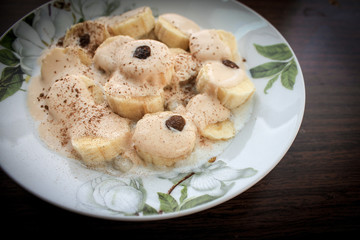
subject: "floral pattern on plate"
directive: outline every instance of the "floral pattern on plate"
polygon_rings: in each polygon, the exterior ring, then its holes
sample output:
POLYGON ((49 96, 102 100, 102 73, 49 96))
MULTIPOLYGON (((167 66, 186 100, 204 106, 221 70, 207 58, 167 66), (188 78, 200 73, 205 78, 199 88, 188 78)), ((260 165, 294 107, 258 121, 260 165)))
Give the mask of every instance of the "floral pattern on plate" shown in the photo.
POLYGON ((171 172, 156 177, 162 180, 168 185, 173 182, 172 186, 166 193, 162 192, 157 192, 159 207, 154 207, 147 203, 147 192, 143 182, 147 178, 122 178, 105 175, 91 180, 85 183, 78 189, 77 196, 79 203, 79 208, 84 208, 113 215, 117 214, 121 214, 129 216, 134 215, 150 215, 175 212, 195 207, 209 202, 224 196, 233 186, 238 179, 252 177, 258 172, 253 168, 235 169, 228 166, 225 162, 220 160, 216 161, 209 161, 199 168, 190 173, 179 173, 175 170, 171 172), (174 194, 174 188, 181 188, 180 193, 174 194))
POLYGON ((24 81, 28 81, 33 74, 33 71, 43 50, 53 44, 65 34, 66 30, 76 23, 102 16, 107 16, 116 12, 120 5, 120 1, 113 0, 101 1, 93 0, 89 1, 85 0, 76 0, 66 1, 62 0, 47 4, 47 7, 42 7, 27 16, 22 20, 17 23, 4 35, 0 41, 0 45, 4 48, 0 50, 0 61, 5 67, 2 71, 0 79, 0 102, 20 90, 24 81))

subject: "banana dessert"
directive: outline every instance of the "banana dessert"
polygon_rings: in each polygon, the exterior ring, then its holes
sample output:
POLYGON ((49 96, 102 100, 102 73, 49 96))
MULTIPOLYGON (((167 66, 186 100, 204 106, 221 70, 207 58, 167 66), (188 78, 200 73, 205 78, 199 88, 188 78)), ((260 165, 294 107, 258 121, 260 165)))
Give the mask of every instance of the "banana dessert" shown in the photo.
POLYGON ((155 19, 153 15, 150 7, 144 6, 146 7, 140 7, 117 16, 106 17, 102 17, 95 20, 95 21, 106 25, 108 30, 112 36, 121 35, 126 35, 132 37, 136 39, 145 38, 152 32, 155 26, 155 19))
POLYGON ((209 29, 205 29, 198 32, 191 34, 189 42, 189 48, 191 53, 194 57, 200 61, 219 60, 221 61, 227 59, 235 62, 239 61, 236 40, 233 34, 230 33, 223 30, 209 29))
POLYGON ((235 134, 235 130, 233 125, 229 118, 231 113, 230 110, 223 106, 217 99, 206 94, 198 94, 190 100, 186 107, 187 113, 196 125, 199 130, 201 135, 210 139, 215 140, 224 140, 232 138, 235 134))
POLYGON ((102 164, 107 161, 111 160, 122 152, 126 144, 127 136, 130 131, 128 121, 115 114, 105 107, 96 103, 90 93, 86 84, 80 76, 72 75, 67 77, 58 79, 51 87, 47 95, 47 104, 49 113, 54 121, 62 125, 61 129, 62 133, 61 137, 63 142, 70 141, 73 147, 85 163, 90 166, 102 164))
POLYGON ((104 41, 111 36, 107 30, 106 26, 100 23, 92 21, 86 21, 74 25, 67 31, 63 40, 63 46, 65 47, 74 46, 78 46, 86 50, 89 54, 93 55, 99 45, 104 41))
POLYGON ((163 43, 153 40, 134 40, 123 45, 119 50, 123 54, 118 58, 119 70, 113 73, 108 82, 105 84, 104 89, 108 102, 112 110, 121 116, 134 120, 139 120, 144 114, 149 113, 163 111, 164 107, 163 88, 170 83, 174 70, 173 61, 168 47, 163 43))
POLYGON ((183 84, 195 78, 196 78, 197 75, 201 65, 199 61, 193 57, 190 53, 180 48, 170 48, 170 52, 172 53, 174 61, 174 73, 172 79, 174 82, 174 84, 183 84))
POLYGON ((138 84, 137 82, 129 81, 125 76, 118 72, 115 72, 106 84, 105 83, 104 90, 106 95, 107 101, 111 109, 116 113, 123 117, 128 118, 132 120, 139 120, 147 113, 159 112, 164 110, 164 99, 163 92, 162 88, 159 88, 146 83, 138 84))
POLYGON ((136 151, 144 161, 160 166, 172 166, 178 161, 186 158, 191 154, 195 146, 197 129, 192 121, 184 115, 177 114, 167 111, 146 115, 138 122, 132 138, 136 151))
POLYGON ((121 35, 117 35, 119 36, 115 36, 107 38, 96 50, 93 60, 95 67, 96 67, 104 71, 109 75, 113 72, 118 69, 119 63, 119 58, 120 56, 119 51, 122 46, 127 43, 134 40, 132 37, 121 35))
POLYGON ((192 97, 196 95, 197 91, 195 87, 194 81, 196 77, 201 66, 199 62, 188 52, 180 48, 170 48, 173 57, 174 67, 174 72, 170 84, 164 89, 165 109, 168 110, 175 110, 179 106, 185 106, 192 97))
POLYGON ((31 79, 28 94, 28 102, 30 113, 39 124, 38 129, 39 136, 49 148, 69 158, 76 159, 85 166, 119 176, 125 174, 135 175, 154 174, 175 168, 179 171, 187 171, 201 165, 224 150, 247 122, 251 114, 255 87, 244 68, 237 46, 237 40, 232 33, 219 29, 203 29, 193 21, 176 13, 164 13, 155 18, 150 7, 144 6, 116 16, 102 17, 76 24, 68 29, 61 41, 45 50, 40 59, 40 75, 31 79))
POLYGON ((172 48, 180 48, 188 51, 189 45, 189 39, 191 34, 200 31, 200 27, 196 23, 189 19, 185 17, 178 14, 172 13, 167 13, 159 16, 156 22, 154 31, 155 35, 158 39, 166 44, 172 48))
POLYGON ((41 75, 43 79, 44 83, 46 83, 46 87, 50 87, 56 80, 66 76, 80 72, 84 72, 88 77, 92 78, 91 74, 88 70, 90 67, 92 61, 90 57, 86 53, 83 49, 76 47, 70 47, 64 48, 58 47, 54 47, 45 52, 41 60, 41 75), (50 68, 53 71, 49 71, 50 68))
POLYGON ((247 76, 244 70, 240 69, 238 65, 231 61, 226 59, 222 61, 209 61, 203 65, 197 77, 196 82, 196 88, 201 92, 209 94, 215 96, 219 100, 221 104, 230 109, 238 107, 245 102, 251 97, 255 90, 255 88, 253 84, 247 76))

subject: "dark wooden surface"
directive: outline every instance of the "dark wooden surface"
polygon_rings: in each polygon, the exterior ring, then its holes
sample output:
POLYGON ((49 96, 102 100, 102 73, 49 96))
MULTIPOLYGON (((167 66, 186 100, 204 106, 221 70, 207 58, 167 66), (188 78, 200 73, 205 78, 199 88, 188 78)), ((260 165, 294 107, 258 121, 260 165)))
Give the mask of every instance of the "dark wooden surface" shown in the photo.
MULTIPOLYGON (((1 227, 3 235, 12 226, 22 229, 39 231, 44 230, 66 231, 72 229, 84 232, 97 232, 103 234, 110 230, 115 230, 119 236, 132 236, 144 239, 150 237, 173 239, 259 239, 284 238, 289 239, 309 237, 348 236, 360 232, 360 49, 360 0, 340 0, 256 1, 246 0, 242 2, 262 15, 276 27, 290 43, 300 62, 305 79, 306 89, 306 108, 303 123, 294 144, 276 168, 257 184, 244 193, 223 204, 197 214, 169 220, 139 223, 110 221, 79 215, 56 207, 47 203, 25 191, 2 171, 0 172, 1 227)), ((13 23, 31 10, 46 2, 45 0, 12 0, 1 1, 0 32, 4 33, 13 23)))

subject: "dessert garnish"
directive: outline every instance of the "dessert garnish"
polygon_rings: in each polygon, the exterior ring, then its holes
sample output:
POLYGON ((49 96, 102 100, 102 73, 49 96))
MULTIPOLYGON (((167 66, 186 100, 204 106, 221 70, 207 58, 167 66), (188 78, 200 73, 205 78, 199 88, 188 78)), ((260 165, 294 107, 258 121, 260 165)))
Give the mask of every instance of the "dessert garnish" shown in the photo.
POLYGON ((137 47, 133 55, 133 57, 139 58, 140 59, 144 59, 148 58, 151 54, 151 48, 148 46, 146 45, 141 46, 137 47))
POLYGON ((179 131, 182 131, 186 123, 185 119, 182 116, 178 115, 172 115, 165 123, 166 125, 169 130, 175 129, 179 131))
POLYGON ((226 59, 227 60, 223 60, 222 63, 226 66, 232 68, 239 69, 239 66, 237 64, 230 60, 226 59))

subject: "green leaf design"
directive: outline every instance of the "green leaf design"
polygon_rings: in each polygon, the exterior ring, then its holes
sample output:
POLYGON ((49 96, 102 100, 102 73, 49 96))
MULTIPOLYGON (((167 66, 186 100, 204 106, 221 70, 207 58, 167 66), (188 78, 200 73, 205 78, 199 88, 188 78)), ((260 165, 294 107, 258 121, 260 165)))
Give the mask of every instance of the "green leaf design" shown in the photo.
POLYGON ((189 209, 199 205, 204 204, 211 201, 216 199, 218 198, 217 196, 213 196, 206 194, 195 198, 189 199, 183 203, 179 210, 182 210, 189 209))
POLYGON ((1 75, 0 84, 0 101, 2 101, 8 97, 12 95, 20 89, 24 80, 22 75, 23 73, 21 70, 20 66, 16 67, 8 67, 4 68, 1 75))
POLYGON ((8 31, 0 41, 0 45, 10 50, 15 50, 12 48, 12 44, 13 42, 16 38, 15 34, 14 34, 12 29, 8 31))
POLYGON ((111 3, 109 3, 109 4, 106 10, 106 11, 105 15, 107 16, 111 15, 111 13, 117 9, 119 7, 120 3, 121 2, 117 2, 115 1, 111 3))
POLYGON ((250 69, 251 76, 254 78, 260 78, 269 77, 274 75, 278 73, 283 70, 288 63, 286 62, 267 62, 269 63, 262 64, 260 65, 250 69))
POLYGON ((171 195, 159 192, 158 191, 158 195, 160 203, 160 210, 166 213, 172 212, 176 211, 178 207, 178 203, 177 202, 171 195))
POLYGON ((284 87, 288 89, 292 90, 295 83, 295 79, 298 73, 297 66, 293 58, 292 60, 288 66, 282 71, 281 76, 281 82, 284 87))
POLYGON ((277 75, 268 81, 267 85, 265 87, 264 92, 265 94, 269 93, 266 91, 271 88, 274 82, 278 79, 279 75, 279 74, 277 75))
POLYGON ((147 204, 145 204, 143 209, 143 213, 146 217, 146 215, 151 215, 158 214, 157 210, 151 206, 147 204))
POLYGON ((298 73, 297 66, 292 53, 289 47, 283 43, 278 44, 263 46, 254 43, 254 45, 258 53, 263 56, 276 61, 269 62, 262 64, 250 69, 250 73, 253 78, 259 78, 272 77, 267 83, 264 89, 264 93, 267 94, 269 90, 281 75, 281 82, 284 87, 290 90, 292 90, 294 86, 296 77, 298 73), (289 61, 283 61, 287 59, 289 61))
POLYGON ((278 44, 265 46, 257 45, 259 44, 254 44, 255 47, 258 53, 267 58, 269 58, 273 60, 286 60, 292 57, 293 55, 291 51, 287 45, 283 43, 278 44))
POLYGON ((182 190, 181 189, 180 204, 184 202, 184 201, 187 197, 187 187, 186 184, 182 190))
POLYGON ((13 52, 7 49, 1 49, 0 52, 0 62, 4 64, 4 65, 11 66, 15 66, 19 64, 20 63, 19 59, 15 56, 13 52))

